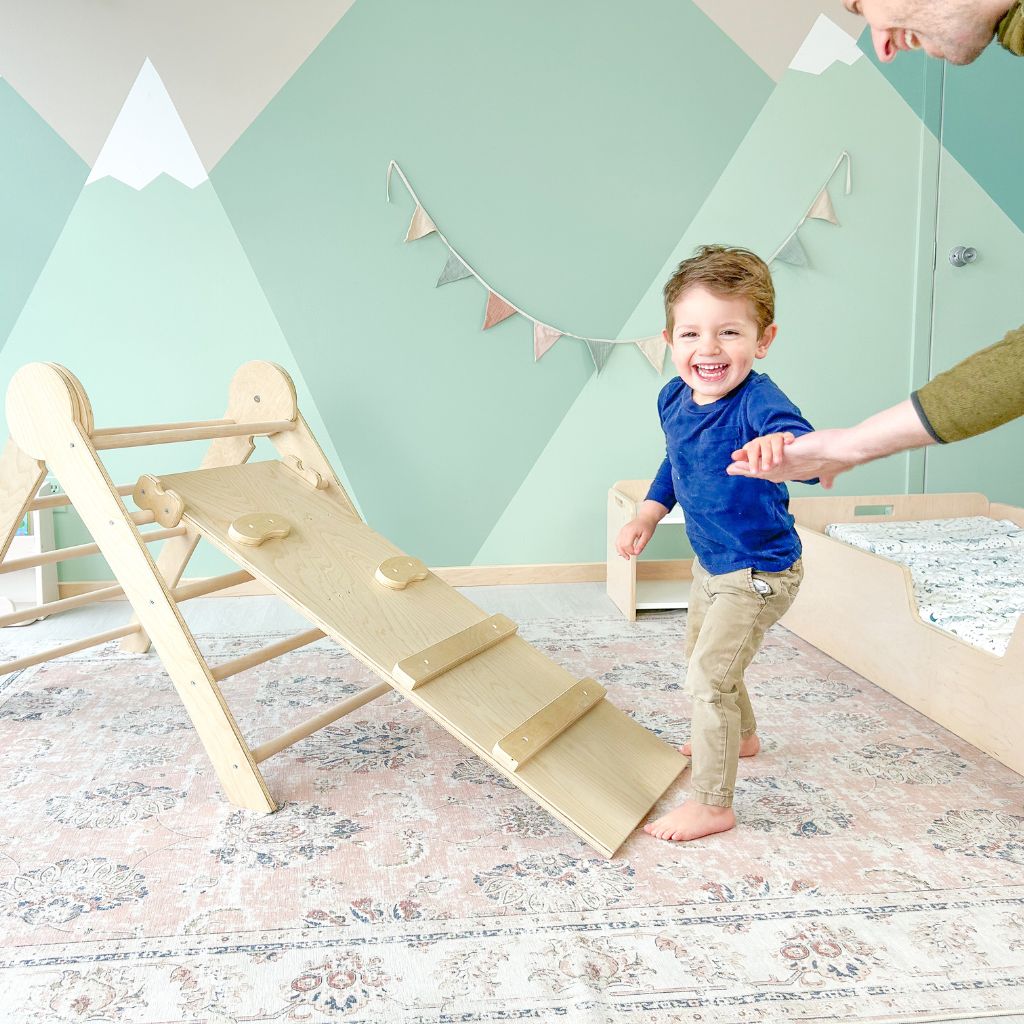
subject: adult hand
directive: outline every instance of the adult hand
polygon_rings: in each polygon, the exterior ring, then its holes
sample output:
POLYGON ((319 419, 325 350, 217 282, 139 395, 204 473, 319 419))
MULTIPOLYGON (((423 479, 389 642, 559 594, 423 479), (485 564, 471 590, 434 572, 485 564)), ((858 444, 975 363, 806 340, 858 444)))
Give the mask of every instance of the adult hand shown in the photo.
POLYGON ((849 428, 814 431, 800 436, 784 446, 780 460, 769 469, 755 469, 746 456, 745 448, 732 453, 733 462, 725 469, 729 475, 749 477, 779 483, 792 480, 802 481, 818 477, 822 487, 830 488, 837 475, 859 465, 900 452, 934 444, 935 439, 924 426, 912 402, 908 399, 849 428))
POLYGON ((827 429, 801 435, 772 453, 774 457, 770 468, 761 468, 758 462, 749 460, 748 446, 732 453, 733 462, 725 469, 729 475, 742 476, 779 483, 794 480, 807 480, 818 477, 823 487, 830 488, 839 473, 849 470, 859 462, 850 443, 850 431, 842 429, 827 429))

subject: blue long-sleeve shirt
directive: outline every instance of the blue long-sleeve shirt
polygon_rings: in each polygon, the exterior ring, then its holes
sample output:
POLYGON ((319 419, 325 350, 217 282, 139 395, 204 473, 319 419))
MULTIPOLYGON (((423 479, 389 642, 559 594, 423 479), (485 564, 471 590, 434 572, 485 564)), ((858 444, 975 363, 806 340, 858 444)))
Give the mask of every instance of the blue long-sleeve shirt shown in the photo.
POLYGON ((788 509, 789 492, 784 485, 725 473, 733 452, 756 437, 787 430, 798 436, 814 429, 769 376, 752 371, 739 386, 723 398, 703 406, 694 402, 690 386, 676 376, 659 392, 658 409, 666 440, 666 456, 646 497, 672 509, 678 500, 684 511, 686 532, 697 558, 709 573, 716 575, 747 567, 772 572, 785 570, 800 556, 802 548, 788 509))

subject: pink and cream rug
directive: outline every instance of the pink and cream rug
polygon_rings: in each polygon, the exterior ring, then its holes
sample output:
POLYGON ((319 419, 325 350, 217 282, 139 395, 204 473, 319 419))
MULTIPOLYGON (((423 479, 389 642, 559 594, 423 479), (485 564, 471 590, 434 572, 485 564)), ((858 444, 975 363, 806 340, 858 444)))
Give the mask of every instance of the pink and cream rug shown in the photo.
MULTIPOLYGON (((321 1022, 428 1024, 482 1022, 776 1024, 811 1021, 952 1020, 1024 1009, 1024 780, 776 626, 747 678, 765 744, 760 756, 740 763, 736 831, 689 845, 668 845, 637 832, 612 862, 603 860, 399 696, 389 695, 263 765, 269 785, 284 807, 271 817, 238 811, 225 801, 159 661, 107 647, 0 679, 0 777, 6 797, 0 825, 0 1018, 7 1024, 321 1022)), ((688 737, 688 702, 683 693, 682 614, 662 612, 632 625, 616 619, 524 622, 520 632, 577 675, 598 677, 619 706, 674 743, 688 737)), ((246 736, 255 744, 374 680, 355 660, 325 641, 226 682, 225 691, 246 736)), ((200 641, 214 661, 234 657, 268 642, 265 636, 200 641)), ((661 804, 667 807, 685 795, 686 774, 661 804)))

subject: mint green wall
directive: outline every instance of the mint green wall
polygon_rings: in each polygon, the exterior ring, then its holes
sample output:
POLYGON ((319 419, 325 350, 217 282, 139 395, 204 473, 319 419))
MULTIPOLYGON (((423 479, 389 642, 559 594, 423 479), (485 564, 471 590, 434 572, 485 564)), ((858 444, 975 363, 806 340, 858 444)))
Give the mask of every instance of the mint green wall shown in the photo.
MULTIPOLYGON (((863 60, 850 67, 838 63, 819 77, 791 71, 783 77, 742 143, 623 326, 622 337, 642 335, 663 318, 661 288, 677 263, 705 241, 748 246, 767 259, 795 226, 844 147, 852 153, 854 191, 843 195, 843 172, 837 173, 830 190, 841 227, 811 220, 799 232, 810 261, 808 268, 774 264, 779 335, 767 358, 755 367, 771 375, 816 425, 844 425, 906 397, 910 387, 917 245, 915 217, 919 193, 918 157, 925 129, 870 63, 863 60)), ((481 562, 495 561, 513 545, 525 553, 524 561, 594 561, 602 557, 606 490, 615 479, 652 477, 665 451, 656 413, 656 396, 672 369, 659 379, 632 351, 615 351, 601 377, 592 377, 479 553, 481 562), (565 480, 565 466, 573 466, 571 481, 565 480)), ((907 489, 908 459, 904 456, 873 464, 838 480, 835 493, 903 492, 907 489)), ((820 489, 793 484, 792 494, 820 493, 820 489)))
MULTIPOLYGON (((528 540, 520 537, 485 556, 480 548, 594 372, 585 345, 564 339, 535 366, 530 324, 517 317, 481 334, 486 293, 473 281, 433 287, 447 255, 436 236, 402 245, 412 206, 400 182, 391 208, 383 204, 385 167, 395 157, 446 236, 491 284, 533 315, 576 332, 612 338, 727 162, 771 90, 769 78, 694 6, 673 0, 651 2, 641 17, 628 5, 526 2, 510 6, 459 0, 441 5, 410 4, 404 0, 364 0, 354 7, 215 169, 213 180, 317 400, 371 524, 433 564, 530 561, 528 540), (695 82, 716 81, 714 103, 695 82)), ((572 454, 560 473, 571 492, 579 458, 603 458, 598 452, 572 454)), ((572 560, 578 545, 558 532, 552 561, 572 560)))
POLYGON ((7 82, 0 79, 0 183, 0 349, 22 308, 88 174, 88 167, 73 151, 14 91, 7 82))
MULTIPOLYGON (((443 231, 487 280, 534 316, 577 333, 628 338, 661 330, 660 286, 676 262, 706 240, 744 244, 767 256, 794 226, 842 148, 853 155, 854 192, 845 197, 839 173, 830 189, 842 227, 813 220, 800 231, 811 266, 776 265, 780 338, 762 368, 821 426, 849 424, 905 397, 910 389, 1021 320, 1013 268, 1021 265, 1021 234, 1002 202, 991 146, 968 168, 939 149, 941 66, 906 54, 893 66, 835 64, 820 76, 789 71, 775 84, 729 37, 686 0, 651 0, 642 10, 617 3, 416 4, 406 0, 358 0, 195 191, 163 177, 139 192, 110 179, 81 187, 88 170, 6 84, 0 81, 0 123, 35 141, 34 169, 13 156, 26 209, 24 252, 4 246, 15 288, 4 301, 13 327, 0 355, 0 387, 27 360, 63 361, 84 381, 101 425, 221 415, 231 372, 249 358, 272 358, 296 376, 301 406, 371 525, 433 565, 602 561, 606 491, 614 480, 653 474, 662 451, 654 400, 664 381, 632 346, 617 348, 599 376, 583 343, 564 339, 535 365, 530 324, 517 317, 481 333, 486 294, 474 280, 433 287, 447 254, 437 236, 402 243, 413 205, 397 178, 390 207, 383 199, 386 162, 397 158, 443 231), (944 274, 945 248, 977 243, 984 256, 968 277, 944 274), (932 252, 940 238, 932 339, 932 252)), ((976 488, 1021 503, 1022 474, 1005 473, 1024 438, 1015 426, 968 444, 886 460, 840 478, 837 490, 850 493, 976 488)), ((202 447, 112 452, 108 462, 117 480, 195 465, 202 447)), ((968 89, 947 108, 946 142, 970 149, 972 116, 982 96, 968 89)), ((67 579, 106 578, 110 572, 97 560, 66 565, 67 579)), ((203 550, 189 574, 222 572, 221 556, 203 550)), ((61 513, 56 526, 63 544, 80 536, 73 513, 61 513)), ((657 539, 659 556, 686 552, 679 532, 657 539)), ((978 78, 1014 71, 1004 63, 978 65, 978 78)))
MULTIPOLYGON (((164 176, 140 192, 107 178, 89 185, 82 193, 0 357, 0 379, 7 381, 19 366, 36 359, 66 364, 80 379, 92 403, 97 427, 209 418, 224 415, 229 380, 241 362, 261 358, 292 366, 301 403, 314 431, 328 440, 302 375, 295 372, 294 359, 210 183, 192 190, 164 176)), ((195 468, 202 454, 202 445, 175 445, 105 452, 104 461, 116 482, 132 482, 143 472, 174 472, 195 468)), ((111 578, 101 559, 84 559, 62 565, 64 578, 82 580, 111 578)), ((55 514, 56 541, 63 546, 83 540, 82 528, 72 511, 55 514)), ((224 570, 228 562, 211 549, 199 552, 190 572, 199 576, 224 570)), ((326 453, 340 466, 329 446, 326 453)))

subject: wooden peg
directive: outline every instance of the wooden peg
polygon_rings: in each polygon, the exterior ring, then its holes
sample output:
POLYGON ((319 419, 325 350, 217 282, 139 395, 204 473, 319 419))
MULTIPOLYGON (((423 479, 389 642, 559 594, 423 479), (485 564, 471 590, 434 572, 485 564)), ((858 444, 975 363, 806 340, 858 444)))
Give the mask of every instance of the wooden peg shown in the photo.
POLYGON ((229 538, 236 543, 248 546, 259 546, 268 540, 285 538, 291 533, 291 525, 286 518, 278 514, 257 512, 238 517, 229 525, 228 534, 229 538))
POLYGON ((328 481, 323 478, 320 473, 313 469, 305 467, 302 461, 297 455, 287 454, 282 459, 283 466, 295 473, 308 485, 317 490, 325 490, 328 486, 328 481))
POLYGON ((132 494, 133 500, 140 509, 153 512, 157 522, 165 528, 173 528, 179 524, 185 509, 184 500, 173 490, 165 489, 157 477, 145 473, 138 480, 132 494))
POLYGON ((411 582, 420 581, 425 579, 429 571, 426 565, 419 559, 408 556, 398 556, 384 560, 376 569, 375 576, 377 582, 391 589, 402 590, 411 582))

